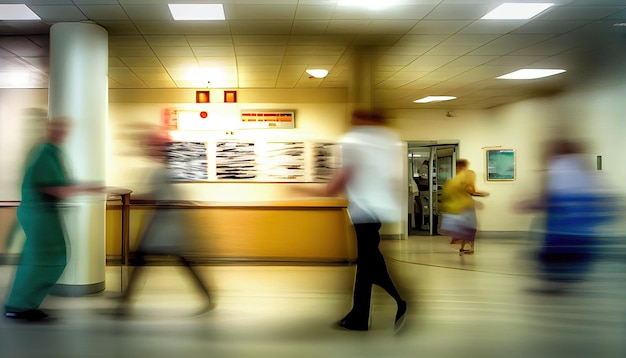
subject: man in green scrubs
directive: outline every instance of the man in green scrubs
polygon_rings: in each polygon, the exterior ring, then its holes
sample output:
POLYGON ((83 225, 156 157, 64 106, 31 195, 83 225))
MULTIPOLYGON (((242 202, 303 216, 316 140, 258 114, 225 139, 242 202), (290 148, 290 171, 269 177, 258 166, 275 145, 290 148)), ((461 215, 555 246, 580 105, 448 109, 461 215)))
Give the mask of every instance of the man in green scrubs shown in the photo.
POLYGON ((48 124, 46 140, 40 147, 27 165, 22 185, 22 200, 17 212, 18 219, 24 231, 26 238, 12 288, 5 306, 5 317, 15 319, 40 320, 48 316, 38 308, 50 290, 64 271, 67 257, 66 250, 65 230, 59 205, 62 199, 80 191, 91 191, 90 187, 82 185, 71 185, 64 164, 63 155, 59 147, 64 141, 67 135, 69 124, 66 118, 53 118, 48 124))

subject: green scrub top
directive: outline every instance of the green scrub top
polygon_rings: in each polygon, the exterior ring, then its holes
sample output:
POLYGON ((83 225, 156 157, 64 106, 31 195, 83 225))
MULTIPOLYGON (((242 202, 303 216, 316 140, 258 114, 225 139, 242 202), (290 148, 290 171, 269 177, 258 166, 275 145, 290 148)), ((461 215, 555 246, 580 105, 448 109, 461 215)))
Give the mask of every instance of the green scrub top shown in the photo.
POLYGON ((65 265, 66 261, 65 231, 59 206, 60 199, 40 191, 44 188, 69 185, 67 174, 63 164, 61 151, 58 147, 50 143, 44 143, 27 166, 22 185, 22 201, 18 211, 18 218, 26 235, 26 240, 21 258, 21 264, 40 265, 65 265))

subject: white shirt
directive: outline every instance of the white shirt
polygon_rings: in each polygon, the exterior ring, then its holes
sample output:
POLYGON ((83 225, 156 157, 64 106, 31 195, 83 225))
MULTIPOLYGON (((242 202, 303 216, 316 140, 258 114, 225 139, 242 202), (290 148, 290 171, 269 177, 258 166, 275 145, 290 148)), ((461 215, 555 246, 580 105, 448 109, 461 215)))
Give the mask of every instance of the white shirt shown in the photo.
POLYGON ((348 209, 353 223, 396 222, 400 219, 402 188, 402 160, 401 144, 394 132, 386 128, 377 126, 354 126, 340 141, 342 148, 342 167, 350 172, 350 177, 346 185, 346 190, 349 202, 348 209))

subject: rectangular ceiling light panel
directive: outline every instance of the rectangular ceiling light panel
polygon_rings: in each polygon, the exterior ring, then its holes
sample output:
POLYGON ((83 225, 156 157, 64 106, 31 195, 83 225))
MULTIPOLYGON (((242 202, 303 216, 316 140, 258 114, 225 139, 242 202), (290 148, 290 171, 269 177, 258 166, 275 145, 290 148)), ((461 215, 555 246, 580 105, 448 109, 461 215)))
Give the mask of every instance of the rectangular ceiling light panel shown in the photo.
POLYGON ((23 4, 0 4, 0 20, 41 20, 39 16, 34 13, 30 8, 23 4))
POLYGON ((500 79, 534 79, 546 77, 566 72, 566 70, 562 69, 520 69, 522 70, 515 71, 496 78, 500 79))
POLYGON ((423 103, 438 102, 452 100, 456 99, 458 97, 450 96, 428 96, 421 99, 413 101, 415 103, 423 103))
POLYGON ((222 4, 168 4, 171 13, 174 20, 225 20, 224 10, 222 4))
POLYGON ((532 18, 554 5, 553 3, 504 3, 485 15, 482 19, 512 20, 523 20, 532 18))

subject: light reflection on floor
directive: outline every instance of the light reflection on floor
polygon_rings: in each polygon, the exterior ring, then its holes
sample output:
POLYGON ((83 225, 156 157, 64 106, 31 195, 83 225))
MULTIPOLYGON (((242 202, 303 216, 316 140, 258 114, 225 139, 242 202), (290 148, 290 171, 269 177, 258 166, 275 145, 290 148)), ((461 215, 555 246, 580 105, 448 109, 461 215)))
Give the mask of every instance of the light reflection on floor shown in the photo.
MULTIPOLYGON (((354 266, 210 266, 201 268, 202 275, 213 289, 217 306, 211 312, 198 316, 193 315, 201 303, 178 267, 150 267, 141 296, 137 299, 134 317, 122 321, 107 315, 115 302, 110 298, 119 291, 119 267, 107 267, 107 292, 89 297, 71 298, 49 297, 43 306, 59 319, 50 324, 28 324, 0 320, 0 357, 307 357, 626 357, 626 263, 621 259, 606 260, 598 264, 590 280, 572 287, 567 294, 541 294, 531 290, 540 286, 526 257, 528 248, 524 242, 490 239, 479 243, 476 254, 460 257, 444 238, 414 237, 407 241, 383 241, 382 246, 395 279, 410 304, 406 328, 397 335, 393 334, 394 303, 377 288, 375 292, 370 332, 353 332, 337 330, 332 325, 349 308, 354 266)), ((14 267, 0 267, 0 294, 5 295, 14 267)))

